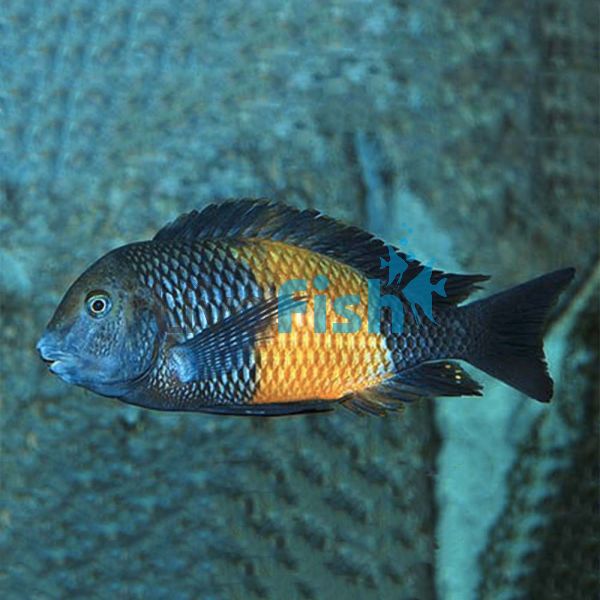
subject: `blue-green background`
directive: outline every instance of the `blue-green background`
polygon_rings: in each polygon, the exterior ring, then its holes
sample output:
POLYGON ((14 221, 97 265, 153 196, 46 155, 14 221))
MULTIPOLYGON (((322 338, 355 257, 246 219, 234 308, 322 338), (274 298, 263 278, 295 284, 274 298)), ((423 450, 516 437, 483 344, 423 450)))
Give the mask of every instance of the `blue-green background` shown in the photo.
POLYGON ((598 595, 598 253, 599 136, 598 9, 591 0, 451 1, 149 0, 0 1, 0 597, 4 599, 367 599, 588 599, 598 595), (556 312, 546 345, 557 391, 552 405, 544 407, 481 375, 487 390, 483 398, 445 399, 410 406, 401 417, 363 420, 342 410, 332 416, 263 420, 147 412, 71 387, 49 374, 33 346, 67 286, 90 262, 117 245, 148 237, 177 214, 222 198, 260 195, 313 208, 369 229, 439 267, 492 274, 488 293, 562 266, 576 265, 579 275, 556 312))

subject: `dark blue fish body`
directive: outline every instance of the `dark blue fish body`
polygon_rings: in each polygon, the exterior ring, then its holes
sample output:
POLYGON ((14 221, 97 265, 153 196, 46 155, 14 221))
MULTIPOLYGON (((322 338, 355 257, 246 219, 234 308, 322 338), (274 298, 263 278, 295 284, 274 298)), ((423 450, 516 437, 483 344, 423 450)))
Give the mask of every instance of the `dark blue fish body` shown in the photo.
POLYGON ((239 200, 227 202, 185 215, 163 228, 152 240, 120 247, 93 264, 68 290, 37 347, 52 371, 69 382, 130 403, 163 410, 188 410, 234 414, 274 415, 327 410, 340 403, 353 410, 380 414, 420 397, 479 395, 481 388, 456 361, 467 361, 538 400, 549 401, 553 385, 546 369, 542 345, 544 320, 560 292, 573 277, 573 269, 559 270, 486 299, 461 305, 487 276, 445 273, 427 268, 358 228, 345 226, 314 211, 302 211, 266 201, 239 200), (392 309, 377 312, 378 332, 367 329, 367 308, 362 303, 374 282, 403 308, 403 331, 395 331, 392 309), (345 316, 361 325, 355 333, 332 333, 331 322, 340 317, 335 300, 341 297, 358 305, 345 304, 345 316), (295 329, 288 335, 278 330, 282 310, 293 313, 295 329), (290 281, 305 281, 303 290, 286 297, 281 292, 290 281))

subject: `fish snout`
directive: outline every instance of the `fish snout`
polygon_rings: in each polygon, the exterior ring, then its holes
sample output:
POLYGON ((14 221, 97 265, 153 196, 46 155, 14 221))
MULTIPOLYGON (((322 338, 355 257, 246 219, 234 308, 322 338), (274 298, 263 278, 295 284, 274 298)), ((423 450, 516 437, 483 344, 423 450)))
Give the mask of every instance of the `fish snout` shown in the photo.
POLYGON ((75 371, 76 367, 70 355, 58 349, 57 345, 57 341, 54 335, 47 331, 36 344, 36 348, 41 358, 46 364, 50 372, 58 376, 65 381, 69 383, 75 383, 75 371))
POLYGON ((48 332, 45 332, 36 344, 36 348, 42 360, 47 364, 51 366, 57 361, 64 357, 63 353, 58 350, 56 340, 54 335, 48 332))

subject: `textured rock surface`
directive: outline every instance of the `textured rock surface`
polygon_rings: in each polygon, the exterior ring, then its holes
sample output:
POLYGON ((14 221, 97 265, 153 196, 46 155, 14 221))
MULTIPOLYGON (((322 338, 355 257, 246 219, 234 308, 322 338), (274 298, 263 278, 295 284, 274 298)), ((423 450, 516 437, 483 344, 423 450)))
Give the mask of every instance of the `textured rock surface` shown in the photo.
POLYGON ((574 421, 548 480, 538 457, 545 455, 544 434, 589 392, 593 369, 588 354, 596 317, 586 312, 558 336, 560 385, 552 411, 540 410, 500 385, 478 402, 453 400, 410 406, 399 420, 358 419, 350 414, 266 421, 158 414, 127 407, 71 387, 49 376, 33 350, 34 343, 67 285, 90 262, 115 245, 147 237, 177 213, 225 196, 267 196, 317 208, 370 228, 439 265, 494 274, 492 290, 563 265, 577 264, 583 282, 597 257, 598 139, 598 18, 592 2, 453 2, 414 1, 309 3, 300 1, 148 2, 64 1, 34 3, 5 0, 0 9, 0 292, 1 296, 0 413, 1 424, 0 595, 4 598, 379 598, 560 597, 583 598, 598 582, 560 588, 563 573, 589 569, 588 555, 598 539, 580 535, 581 519, 594 522, 591 445, 598 431, 574 421), (554 553, 548 540, 557 534, 571 541, 567 553, 554 553), (537 487, 548 491, 549 503, 530 496, 537 487), (493 472, 494 490, 478 493, 493 472), (521 539, 534 539, 523 558, 521 539), (585 497, 574 511, 572 496, 585 497), (456 461, 468 466, 457 476, 456 461))

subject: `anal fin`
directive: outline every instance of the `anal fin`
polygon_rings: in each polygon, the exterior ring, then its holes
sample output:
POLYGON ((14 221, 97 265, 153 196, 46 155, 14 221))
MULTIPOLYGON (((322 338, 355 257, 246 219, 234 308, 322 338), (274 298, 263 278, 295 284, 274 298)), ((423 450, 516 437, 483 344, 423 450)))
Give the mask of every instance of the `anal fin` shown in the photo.
POLYGON ((361 416, 366 415, 384 416, 391 412, 398 412, 404 410, 403 402, 399 399, 385 394, 383 390, 380 390, 381 386, 373 388, 369 388, 360 392, 351 394, 344 398, 341 403, 343 407, 361 416))
POLYGON ((482 386, 468 375, 457 363, 449 361, 426 363, 397 374, 377 386, 350 395, 342 400, 342 405, 353 412, 360 414, 385 415, 391 412, 401 411, 406 403, 410 403, 418 399, 445 396, 481 395, 482 386))
POLYGON ((476 381, 456 362, 448 361, 426 363, 399 373, 392 380, 402 389, 422 397, 480 395, 482 386, 476 381))

